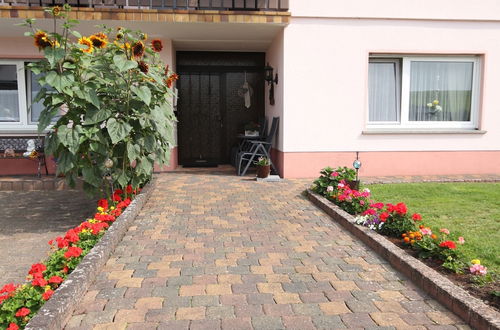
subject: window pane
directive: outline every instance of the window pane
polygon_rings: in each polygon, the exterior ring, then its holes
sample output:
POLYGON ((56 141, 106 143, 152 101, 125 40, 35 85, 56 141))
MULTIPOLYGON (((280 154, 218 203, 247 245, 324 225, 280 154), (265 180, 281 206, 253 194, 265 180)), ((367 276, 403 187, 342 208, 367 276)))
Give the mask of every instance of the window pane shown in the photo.
POLYGON ((369 62, 369 122, 384 121, 399 121, 399 82, 400 80, 398 76, 399 72, 398 65, 400 64, 396 61, 390 62, 369 62))
POLYGON ((19 106, 18 89, 17 78, 16 65, 0 65, 0 122, 19 122, 20 119, 19 114, 19 106))
POLYGON ((38 93, 40 91, 41 87, 39 84, 37 79, 41 76, 41 74, 37 75, 30 71, 28 71, 29 76, 30 74, 30 79, 28 80, 30 83, 30 87, 31 93, 30 97, 31 111, 31 122, 35 123, 36 121, 37 123, 41 112, 43 108, 43 100, 35 103, 33 103, 33 101, 38 93))
POLYGON ((471 105, 473 66, 472 62, 419 61, 418 61, 412 61, 411 66, 410 89, 410 98, 409 121, 471 121, 471 105))

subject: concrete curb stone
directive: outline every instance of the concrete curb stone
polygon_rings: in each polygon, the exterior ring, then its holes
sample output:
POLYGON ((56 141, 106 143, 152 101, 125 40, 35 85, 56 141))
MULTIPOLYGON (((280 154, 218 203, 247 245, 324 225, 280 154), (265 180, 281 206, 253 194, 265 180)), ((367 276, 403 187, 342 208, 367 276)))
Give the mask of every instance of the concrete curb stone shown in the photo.
POLYGON ((410 279, 428 294, 437 300, 460 317, 475 329, 482 329, 487 330, 500 329, 500 313, 480 300, 472 296, 467 292, 433 269, 429 267, 417 259, 408 254, 381 235, 372 230, 355 224, 354 217, 341 209, 330 201, 310 190, 307 190, 307 196, 310 201, 329 215, 354 235, 380 255, 389 261, 391 265, 410 279))
POLYGON ((63 329, 66 323, 90 286, 109 258, 109 257, 123 237, 139 212, 150 197, 156 184, 156 178, 153 178, 151 182, 146 185, 141 192, 115 221, 102 238, 82 260, 82 261, 55 292, 51 299, 46 302, 38 312, 30 321, 25 328, 28 330, 56 330, 63 329))

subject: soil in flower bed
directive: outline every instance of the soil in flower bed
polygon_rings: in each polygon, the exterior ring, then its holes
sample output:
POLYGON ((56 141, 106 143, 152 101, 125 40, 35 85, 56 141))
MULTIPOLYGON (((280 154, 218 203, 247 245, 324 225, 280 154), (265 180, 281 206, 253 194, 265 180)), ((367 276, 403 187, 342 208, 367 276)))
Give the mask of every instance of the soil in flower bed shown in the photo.
POLYGON ((441 262, 437 260, 427 259, 422 259, 418 258, 418 254, 416 251, 409 249, 403 245, 400 239, 384 236, 387 239, 414 257, 423 262, 428 266, 439 272, 441 274, 445 276, 454 283, 469 292, 473 296, 481 300, 498 311, 500 312, 500 297, 492 295, 492 292, 500 292, 500 281, 493 281, 483 286, 479 286, 472 282, 472 276, 469 274, 457 274, 452 272, 441 266, 441 262))

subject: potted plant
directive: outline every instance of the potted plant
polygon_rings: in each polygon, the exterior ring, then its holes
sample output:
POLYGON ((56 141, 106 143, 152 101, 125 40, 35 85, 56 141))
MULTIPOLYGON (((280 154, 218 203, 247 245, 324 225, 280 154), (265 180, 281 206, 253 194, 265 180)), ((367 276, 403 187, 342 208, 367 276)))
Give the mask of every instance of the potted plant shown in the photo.
POLYGON ((257 167, 257 177, 260 178, 266 178, 269 176, 270 172, 270 167, 271 163, 269 158, 265 157, 261 156, 263 157, 259 157, 258 161, 257 161, 254 163, 257 167))
POLYGON ((249 122, 251 123, 247 123, 244 127, 245 132, 245 136, 259 136, 259 133, 260 125, 254 122, 249 122))

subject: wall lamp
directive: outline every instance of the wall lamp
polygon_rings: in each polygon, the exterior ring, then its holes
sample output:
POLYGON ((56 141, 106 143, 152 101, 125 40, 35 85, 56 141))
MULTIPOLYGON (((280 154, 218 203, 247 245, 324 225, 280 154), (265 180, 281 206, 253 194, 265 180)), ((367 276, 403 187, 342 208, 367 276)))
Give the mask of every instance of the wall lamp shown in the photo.
POLYGON ((278 74, 276 73, 273 79, 273 67, 270 66, 268 62, 264 69, 265 71, 265 81, 267 81, 269 85, 273 84, 271 83, 278 84, 278 74))
POLYGON ((275 105, 274 92, 274 84, 278 84, 278 74, 273 75, 273 67, 271 67, 268 62, 267 64, 264 68, 265 72, 265 75, 264 80, 270 85, 269 96, 269 100, 271 105, 275 105))

